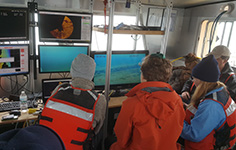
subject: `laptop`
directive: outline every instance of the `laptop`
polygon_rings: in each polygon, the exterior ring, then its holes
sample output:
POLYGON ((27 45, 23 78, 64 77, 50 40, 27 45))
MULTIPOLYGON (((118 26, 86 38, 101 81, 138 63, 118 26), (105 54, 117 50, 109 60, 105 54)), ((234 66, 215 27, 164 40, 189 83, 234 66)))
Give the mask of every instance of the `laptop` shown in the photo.
POLYGON ((42 97, 43 103, 46 103, 47 100, 51 95, 54 89, 59 85, 63 83, 71 83, 71 78, 59 78, 57 79, 43 79, 42 82, 42 97))

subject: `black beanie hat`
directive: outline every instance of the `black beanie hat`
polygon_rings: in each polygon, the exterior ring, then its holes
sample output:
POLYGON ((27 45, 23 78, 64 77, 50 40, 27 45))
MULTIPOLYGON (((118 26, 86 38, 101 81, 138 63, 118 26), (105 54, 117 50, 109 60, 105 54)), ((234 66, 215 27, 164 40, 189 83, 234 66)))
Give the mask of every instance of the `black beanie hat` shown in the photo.
POLYGON ((202 59, 202 61, 196 65, 193 69, 192 74, 193 77, 201 80, 207 82, 215 82, 219 81, 220 73, 218 66, 218 63, 213 55, 210 55, 202 59))

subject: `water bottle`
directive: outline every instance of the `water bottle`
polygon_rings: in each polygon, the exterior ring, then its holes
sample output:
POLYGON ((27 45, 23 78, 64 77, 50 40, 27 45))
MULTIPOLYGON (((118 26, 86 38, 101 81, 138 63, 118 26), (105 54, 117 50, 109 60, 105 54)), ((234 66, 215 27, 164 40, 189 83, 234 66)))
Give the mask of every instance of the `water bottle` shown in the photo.
POLYGON ((27 96, 25 92, 26 91, 22 91, 20 95, 20 106, 21 112, 27 112, 28 107, 27 104, 27 96))

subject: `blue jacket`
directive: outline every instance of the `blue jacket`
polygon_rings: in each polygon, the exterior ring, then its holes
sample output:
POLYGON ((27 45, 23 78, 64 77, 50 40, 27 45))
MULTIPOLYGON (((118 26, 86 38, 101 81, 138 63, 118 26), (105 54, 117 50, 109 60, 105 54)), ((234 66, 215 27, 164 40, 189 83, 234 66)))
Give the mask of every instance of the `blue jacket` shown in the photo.
MULTIPOLYGON (((226 119, 226 116, 223 107, 219 103, 209 99, 206 99, 206 100, 200 103, 198 107, 197 111, 194 117, 191 121, 191 125, 189 125, 185 120, 184 122, 184 126, 181 135, 181 137, 187 140, 195 142, 199 142, 205 138, 212 130, 217 129, 223 124, 226 119)), ((217 89, 216 89, 206 94, 206 96, 207 96, 215 92, 221 91, 224 88, 222 87, 217 89)))

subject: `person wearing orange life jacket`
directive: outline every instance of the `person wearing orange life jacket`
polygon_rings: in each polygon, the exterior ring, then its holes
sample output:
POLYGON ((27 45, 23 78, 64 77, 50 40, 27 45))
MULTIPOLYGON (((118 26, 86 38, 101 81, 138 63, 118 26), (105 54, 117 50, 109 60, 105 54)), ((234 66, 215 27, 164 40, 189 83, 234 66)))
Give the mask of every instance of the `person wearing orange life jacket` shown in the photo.
MULTIPOLYGON (((228 61, 230 57, 230 53, 231 54, 229 50, 226 46, 220 45, 214 48, 211 53, 207 54, 210 55, 214 55, 218 63, 219 68, 221 73, 219 80, 219 81, 223 82, 226 86, 228 91, 229 91, 231 98, 234 98, 232 99, 236 100, 236 78, 235 74, 233 70, 229 64, 228 61)), ((183 99, 183 100, 188 101, 191 99, 191 95, 193 94, 196 87, 195 86, 191 78, 190 80, 186 81, 181 92, 182 93, 181 95, 183 99)))
POLYGON ((181 136, 185 141, 185 150, 206 150, 217 149, 222 150, 231 149, 235 146, 236 140, 236 127, 235 129, 236 121, 236 105, 230 96, 225 86, 222 82, 219 82, 220 71, 216 60, 213 55, 210 55, 205 58, 197 65, 194 68, 192 72, 193 80, 196 86, 196 89, 194 93, 189 106, 186 111, 186 116, 183 129, 181 136))
POLYGON ((73 60, 70 71, 72 78, 72 83, 70 84, 65 83, 58 86, 53 92, 51 96, 47 101, 41 115, 41 118, 39 122, 40 125, 43 125, 48 127, 55 131, 61 138, 67 150, 81 149, 87 149, 92 146, 91 143, 91 137, 97 134, 100 130, 103 124, 105 116, 106 106, 106 101, 104 95, 99 95, 91 89, 94 87, 94 83, 91 81, 94 75, 95 69, 96 64, 92 58, 84 54, 80 54, 73 60))
POLYGON ((181 99, 168 83, 167 83, 171 75, 172 70, 172 66, 169 60, 164 59, 161 54, 153 54, 147 56, 144 60, 141 66, 141 83, 136 86, 128 93, 125 95, 128 97, 123 103, 117 120, 114 129, 115 133, 117 137, 117 141, 111 145, 110 150, 176 150, 179 148, 177 144, 178 137, 179 137, 183 127, 183 122, 185 117, 185 113, 181 99))

